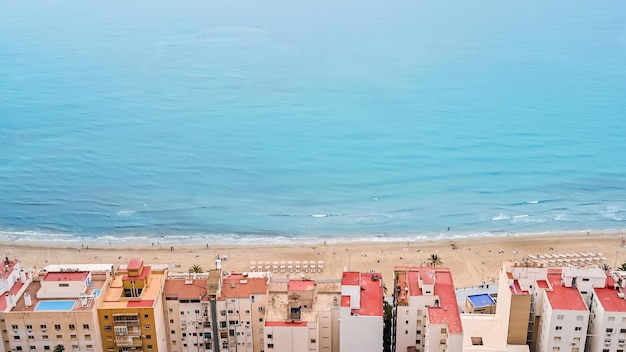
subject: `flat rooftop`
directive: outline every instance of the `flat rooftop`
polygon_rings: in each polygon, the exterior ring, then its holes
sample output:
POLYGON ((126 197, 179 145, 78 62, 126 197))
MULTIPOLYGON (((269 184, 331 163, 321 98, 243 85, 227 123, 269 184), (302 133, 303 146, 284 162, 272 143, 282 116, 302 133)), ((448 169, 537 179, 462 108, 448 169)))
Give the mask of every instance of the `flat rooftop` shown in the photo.
MULTIPOLYGON (((71 309, 67 309, 67 311, 82 311, 95 309, 94 299, 86 299, 82 302, 80 298, 68 298, 62 297, 41 299, 37 298, 37 293, 41 287, 41 283, 38 281, 33 281, 28 286, 22 296, 17 299, 15 307, 10 312, 31 312, 36 311, 36 307, 40 302, 55 301, 75 301, 71 309), (30 295, 31 304, 27 307, 25 298, 26 294, 30 295)), ((85 293, 87 295, 97 294, 95 300, 99 299, 101 291, 105 284, 105 281, 101 280, 93 280, 91 286, 88 287, 85 293)))
POLYGON ((158 270, 153 270, 149 278, 148 284, 143 290, 140 297, 137 298, 123 297, 123 280, 125 276, 120 273, 113 279, 109 288, 104 294, 101 309, 125 308, 138 307, 151 307, 161 294, 161 288, 166 278, 166 271, 158 270))
POLYGON ((562 279, 560 273, 558 274, 548 274, 548 280, 551 282, 553 290, 546 290, 547 299, 554 310, 565 310, 588 311, 588 309, 578 289, 571 287, 566 287, 561 285, 561 281, 562 279))
MULTIPOLYGON (((325 280, 322 282, 315 282, 316 288, 316 294, 313 301, 313 306, 309 309, 302 309, 300 318, 300 322, 313 322, 317 321, 318 311, 334 308, 338 308, 341 301, 341 280, 325 280)), ((288 282, 270 282, 268 289, 268 304, 266 310, 266 325, 290 321, 289 314, 288 282)))

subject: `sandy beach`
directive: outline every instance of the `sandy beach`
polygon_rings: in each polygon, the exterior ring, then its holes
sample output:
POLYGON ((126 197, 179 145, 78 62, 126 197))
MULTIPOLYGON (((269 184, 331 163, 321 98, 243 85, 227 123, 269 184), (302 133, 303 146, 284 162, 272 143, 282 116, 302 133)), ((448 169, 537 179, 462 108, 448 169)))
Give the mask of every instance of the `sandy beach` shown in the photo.
POLYGON ((441 257, 443 264, 451 269, 456 287, 476 286, 484 281, 489 282, 496 278, 504 261, 520 260, 530 255, 554 253, 600 252, 610 267, 620 266, 626 259, 626 249, 623 244, 624 233, 593 233, 569 233, 542 235, 514 235, 498 237, 465 238, 461 239, 405 242, 385 242, 367 241, 343 243, 304 245, 231 245, 208 244, 210 246, 158 245, 123 247, 112 244, 108 246, 51 244, 44 243, 24 244, 2 242, 3 254, 12 259, 19 259, 23 267, 42 267, 52 264, 109 263, 116 265, 126 264, 130 258, 143 258, 147 264, 167 264, 171 272, 188 272, 190 267, 197 264, 206 270, 215 267, 215 258, 226 256, 227 260, 222 261, 222 269, 229 271, 250 271, 251 262, 323 261, 323 271, 312 273, 289 273, 289 269, 272 275, 298 277, 302 274, 313 279, 339 277, 342 270, 363 271, 375 271, 383 274, 383 280, 391 283, 394 265, 421 265, 433 253, 441 257))

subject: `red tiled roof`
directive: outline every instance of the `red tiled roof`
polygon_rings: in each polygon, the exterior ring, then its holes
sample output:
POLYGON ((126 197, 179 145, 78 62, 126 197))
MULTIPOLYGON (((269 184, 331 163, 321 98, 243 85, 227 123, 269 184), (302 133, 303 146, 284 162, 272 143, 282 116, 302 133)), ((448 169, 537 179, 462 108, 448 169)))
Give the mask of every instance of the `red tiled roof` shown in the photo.
POLYGON ((222 279, 221 297, 230 298, 246 298, 253 294, 263 294, 267 293, 267 278, 252 278, 239 274, 232 274, 222 279))
POLYGON ((435 284, 435 270, 432 268, 425 268, 427 269, 420 270, 420 277, 423 283, 427 285, 431 285, 435 284))
POLYGON ((128 262, 127 270, 131 271, 132 270, 139 270, 141 267, 143 263, 143 259, 139 258, 132 258, 134 259, 130 259, 129 264, 128 262))
POLYGON ((613 288, 614 282, 613 278, 609 275, 607 279, 607 286, 603 288, 595 288, 596 295, 597 299, 603 307, 607 312, 626 312, 626 300, 618 295, 620 293, 625 294, 623 287, 616 290, 613 288))
MULTIPOLYGON (((24 284, 22 282, 18 281, 13 286, 10 290, 0 296, 0 312, 5 310, 7 308, 6 299, 6 294, 14 294, 14 295, 18 293, 24 284)), ((17 296, 16 299, 18 298, 17 296)))
POLYGON ((49 272, 44 276, 43 281, 83 281, 87 279, 89 272, 85 271, 78 271, 74 272, 49 272))
POLYGON ((343 272, 342 283, 342 285, 350 285, 354 286, 359 284, 360 277, 360 273, 358 272, 343 272))
POLYGON ((548 301, 554 310, 571 310, 588 311, 587 307, 581 295, 577 289, 572 287, 566 287, 561 285, 561 274, 548 274, 548 279, 552 285, 552 291, 546 291, 548 301))
POLYGON ((315 282, 311 280, 290 280, 288 286, 288 290, 291 291, 298 291, 313 290, 315 285, 315 282))
POLYGON ((513 285, 510 286, 510 289, 513 294, 520 295, 529 295, 530 293, 528 291, 522 290, 519 284, 518 280, 514 280, 513 285))
POLYGON ((154 303, 154 300, 140 300, 136 301, 129 301, 126 307, 133 308, 152 307, 154 303))
MULTIPOLYGON (((383 312, 383 290, 381 280, 381 274, 377 273, 361 273, 359 285, 360 287, 360 309, 353 309, 351 313, 367 316, 382 316, 383 312)), ((343 296, 342 298, 342 304, 343 302, 343 296)))
POLYGON ((284 322, 282 321, 266 321, 264 326, 273 327, 305 327, 307 326, 307 322, 303 321, 297 321, 299 322, 293 321, 284 322))
POLYGON ((191 280, 182 279, 170 279, 168 278, 165 283, 164 290, 164 294, 168 296, 176 296, 177 299, 197 299, 206 300, 208 299, 207 292, 207 279, 193 279, 190 284, 186 284, 191 280))
POLYGON ((343 295, 345 296, 341 296, 341 306, 344 307, 350 307, 351 303, 351 297, 348 295, 343 295))
POLYGON ((123 276, 122 280, 124 281, 135 280, 142 280, 149 276, 151 270, 151 266, 144 266, 142 271, 139 276, 131 276, 127 275, 123 276))
POLYGON ((409 294, 412 296, 421 296, 423 293, 421 287, 419 287, 419 272, 417 271, 410 271, 409 273, 408 271, 408 276, 409 294))
POLYGON ((459 334, 463 333, 463 330, 456 300, 456 293, 451 273, 449 269, 440 267, 435 268, 436 274, 435 290, 434 294, 439 297, 440 305, 439 307, 430 307, 428 311, 430 321, 434 323, 446 323, 449 334, 459 334))
POLYGON ((549 288, 547 281, 543 280, 537 280, 537 284, 538 288, 545 289, 549 288))

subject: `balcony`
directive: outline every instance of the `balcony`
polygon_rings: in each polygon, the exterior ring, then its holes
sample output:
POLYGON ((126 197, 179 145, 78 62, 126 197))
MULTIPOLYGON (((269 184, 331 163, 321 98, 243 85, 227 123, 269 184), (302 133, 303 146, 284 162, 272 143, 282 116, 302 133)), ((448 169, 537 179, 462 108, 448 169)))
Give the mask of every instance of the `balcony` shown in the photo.
POLYGON ((118 347, 141 347, 142 345, 142 341, 141 337, 121 336, 117 336, 115 339, 115 345, 118 347))

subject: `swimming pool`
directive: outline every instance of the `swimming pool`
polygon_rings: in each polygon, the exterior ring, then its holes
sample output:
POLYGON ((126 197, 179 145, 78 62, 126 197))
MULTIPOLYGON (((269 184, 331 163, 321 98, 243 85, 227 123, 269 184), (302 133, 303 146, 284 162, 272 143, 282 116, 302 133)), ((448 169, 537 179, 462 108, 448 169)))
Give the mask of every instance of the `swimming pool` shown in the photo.
POLYGON ((52 301, 40 301, 37 305, 34 310, 37 311, 67 311, 72 310, 75 302, 74 300, 54 300, 52 301))

